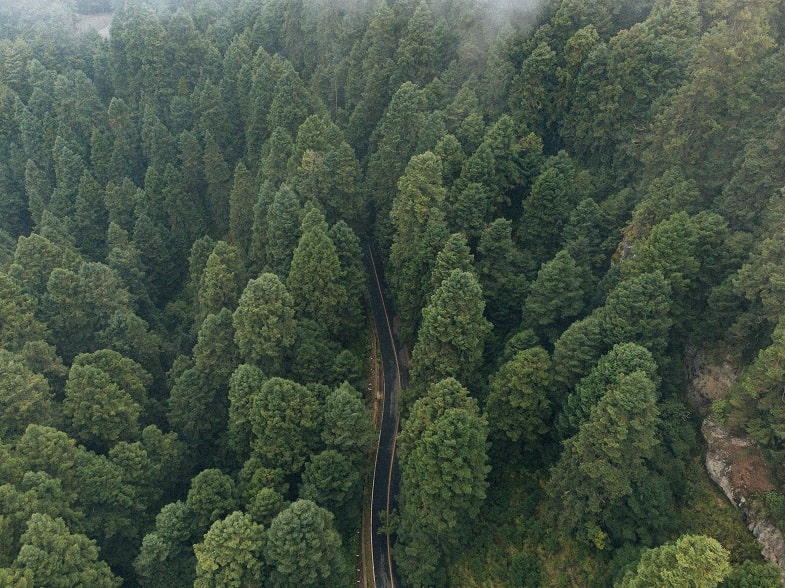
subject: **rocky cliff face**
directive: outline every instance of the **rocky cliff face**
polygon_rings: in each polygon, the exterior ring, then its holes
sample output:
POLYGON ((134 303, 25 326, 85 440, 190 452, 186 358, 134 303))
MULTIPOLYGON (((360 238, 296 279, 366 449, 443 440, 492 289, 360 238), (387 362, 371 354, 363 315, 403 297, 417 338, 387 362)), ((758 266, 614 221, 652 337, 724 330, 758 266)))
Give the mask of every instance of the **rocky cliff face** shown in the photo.
MULTIPOLYGON (((732 435, 710 417, 706 417, 701 430, 707 445, 705 464, 710 477, 723 491, 732 504, 742 512, 748 527, 761 545, 761 553, 766 560, 782 569, 785 575, 785 539, 780 531, 761 513, 761 509, 756 505, 756 497, 775 488, 768 467, 759 448, 751 439, 732 435)), ((689 380, 688 399, 694 410, 705 417, 711 401, 725 396, 736 378, 737 373, 728 357, 713 356, 710 362, 702 353, 694 352, 688 358, 689 380)))
POLYGON ((713 481, 719 485, 727 497, 743 514, 748 527, 761 545, 761 552, 766 560, 778 566, 785 571, 785 539, 777 528, 761 514, 755 503, 755 497, 775 488, 771 480, 769 470, 756 444, 750 439, 732 436, 710 418, 705 418, 702 427, 702 432, 707 444, 707 450, 705 462, 707 470, 713 481))

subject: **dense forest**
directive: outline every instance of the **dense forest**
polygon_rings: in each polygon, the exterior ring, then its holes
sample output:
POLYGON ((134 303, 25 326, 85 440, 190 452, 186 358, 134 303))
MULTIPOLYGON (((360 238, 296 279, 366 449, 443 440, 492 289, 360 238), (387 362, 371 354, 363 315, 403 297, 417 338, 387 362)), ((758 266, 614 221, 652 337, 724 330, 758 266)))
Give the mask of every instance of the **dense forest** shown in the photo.
POLYGON ((405 586, 678 586, 779 587, 779 570, 763 561, 757 544, 704 471, 700 410, 685 395, 695 356, 723 359, 739 377, 707 410, 726 429, 757 441, 777 486, 759 498, 760 508, 785 529, 785 360, 785 7, 777 0, 551 0, 500 6, 478 0, 21 0, 0 6, 0 585, 17 587, 354 586, 364 482, 372 463, 376 436, 367 386, 371 345, 362 250, 371 243, 381 252, 400 339, 410 351, 410 386, 403 392, 398 452, 402 477, 398 510, 388 523, 397 535, 394 557, 405 586), (76 27, 82 15, 113 11, 109 36, 76 27))

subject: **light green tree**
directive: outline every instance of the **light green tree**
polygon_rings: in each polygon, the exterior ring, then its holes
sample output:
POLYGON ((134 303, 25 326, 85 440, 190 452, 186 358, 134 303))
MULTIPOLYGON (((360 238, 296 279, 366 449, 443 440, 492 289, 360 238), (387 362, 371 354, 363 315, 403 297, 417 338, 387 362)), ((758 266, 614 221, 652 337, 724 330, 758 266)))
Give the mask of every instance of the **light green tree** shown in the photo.
POLYGON ((25 532, 21 537, 22 546, 14 563, 14 567, 31 572, 35 585, 44 588, 70 588, 76 586, 94 586, 98 588, 114 588, 121 585, 122 580, 113 575, 108 565, 99 559, 99 551, 94 541, 81 534, 72 534, 62 519, 36 513, 32 515, 25 532))
POLYGON ((275 588, 301 588, 313 586, 338 588, 346 584, 346 568, 341 551, 341 538, 334 528, 332 514, 308 500, 298 500, 281 512, 270 524, 265 555, 268 563, 272 569, 269 578, 269 585, 275 588))
POLYGON ((675 541, 644 552, 635 570, 628 572, 616 586, 620 588, 714 588, 730 573, 729 553, 716 539, 701 535, 684 535, 675 541))
POLYGON ((197 558, 194 588, 222 588, 231 586, 248 587, 264 585, 265 579, 264 551, 266 543, 265 527, 254 522, 250 516, 239 511, 235 511, 226 517, 213 523, 209 530, 204 536, 204 541, 193 546, 197 558))

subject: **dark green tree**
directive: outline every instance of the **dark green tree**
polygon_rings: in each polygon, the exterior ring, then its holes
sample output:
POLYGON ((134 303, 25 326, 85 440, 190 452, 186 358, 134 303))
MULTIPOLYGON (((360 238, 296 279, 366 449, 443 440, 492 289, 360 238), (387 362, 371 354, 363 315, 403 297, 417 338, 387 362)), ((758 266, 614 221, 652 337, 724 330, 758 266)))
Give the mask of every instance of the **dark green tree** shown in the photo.
POLYGON ((305 387, 292 381, 279 378, 270 378, 263 385, 253 400, 250 415, 251 426, 254 434, 253 452, 267 467, 278 468, 287 474, 300 473, 308 457, 318 448, 321 426, 321 415, 318 399, 312 391, 305 387))
POLYGON ((112 445, 120 440, 133 441, 137 439, 139 434, 139 419, 142 411, 140 406, 127 391, 114 382, 106 372, 94 365, 72 365, 66 385, 63 411, 66 417, 70 419, 71 430, 76 438, 94 449, 105 451, 112 445))
POLYGON ((264 273, 257 278, 249 281, 241 296, 233 318, 236 342, 243 360, 260 367, 268 374, 277 375, 282 373, 288 349, 294 344, 294 332, 296 324, 294 317, 294 300, 276 274, 264 273))
POLYGON ((567 251, 563 249, 550 261, 544 264, 539 271, 536 279, 531 284, 523 308, 523 323, 537 333, 548 343, 552 344, 567 327, 583 310, 586 297, 587 276, 576 263, 567 251))
POLYGON ((139 584, 145 588, 152 588, 156 586, 164 585, 180 588, 192 587, 195 574, 195 559, 191 545, 191 530, 188 519, 189 513, 185 504, 181 500, 164 506, 156 517, 154 530, 144 536, 139 553, 133 564, 139 584))
POLYGON ((609 352, 601 357, 592 371, 577 384, 574 391, 566 398, 558 423, 562 438, 567 438, 576 433, 581 425, 589 419, 592 409, 610 387, 616 385, 620 377, 639 371, 644 373, 652 382, 658 382, 657 365, 651 354, 646 348, 634 343, 618 343, 609 352))
POLYGON ((592 195, 593 187, 590 178, 564 150, 546 160, 540 173, 534 181, 529 196, 524 200, 520 228, 522 245, 532 255, 536 268, 551 258, 560 250, 562 230, 569 220, 572 209, 583 199, 592 195))
POLYGON ((671 302, 670 286, 659 271, 640 275, 620 282, 609 294, 604 305, 596 309, 587 317, 571 324, 555 343, 553 356, 557 381, 568 387, 575 385, 583 376, 587 375, 598 359, 616 343, 629 342, 636 343, 650 350, 661 369, 666 362, 665 352, 668 342, 668 336, 672 321, 669 314, 671 302))
POLYGON ((210 131, 206 131, 204 138, 203 165, 204 174, 207 186, 206 199, 212 225, 213 235, 222 236, 229 230, 229 199, 231 188, 232 174, 219 146, 210 131))
POLYGON ((10 267, 8 273, 26 292, 33 295, 40 300, 46 289, 51 272, 56 268, 66 266, 74 270, 75 260, 69 254, 69 261, 65 261, 63 248, 37 233, 33 233, 28 237, 20 236, 17 242, 13 263, 10 267))
POLYGON ((446 23, 437 21, 426 2, 420 2, 400 38, 394 60, 394 65, 392 81, 396 86, 408 81, 423 86, 427 84, 432 80, 449 57, 446 45, 447 38, 446 23))
POLYGON ((291 266, 286 284, 299 317, 314 321, 329 334, 338 335, 344 326, 342 319, 348 314, 344 311, 350 300, 343 279, 343 272, 335 246, 330 237, 322 214, 317 209, 311 209, 303 219, 301 238, 293 254, 291 266))
POLYGON ((288 163, 291 157, 294 147, 292 136, 286 130, 281 127, 276 127, 272 132, 270 139, 264 144, 259 170, 265 179, 270 182, 272 186, 278 187, 285 181, 288 173, 288 163))
POLYGON ((490 468, 487 464, 487 423, 480 417, 476 404, 456 380, 447 379, 431 387, 426 396, 415 403, 400 435, 399 458, 401 465, 400 524, 396 549, 396 558, 403 576, 410 586, 438 585, 444 583, 446 567, 455 557, 468 538, 468 524, 480 511, 488 484, 486 478, 490 468))
POLYGON ((237 491, 233 479, 218 469, 206 469, 197 474, 191 481, 191 486, 188 492, 185 504, 192 532, 194 538, 202 537, 212 524, 221 519, 237 508, 237 491))
POLYGON ((44 376, 31 370, 22 357, 0 348, 0 437, 7 441, 14 439, 21 435, 28 424, 53 425, 56 415, 53 395, 48 381, 44 376))
POLYGON ((329 228, 328 235, 335 246, 343 275, 343 280, 349 298, 343 312, 343 323, 349 331, 357 333, 361 331, 365 319, 364 306, 364 300, 366 284, 366 272, 362 262, 363 256, 362 248, 359 237, 346 222, 340 220, 329 228))
POLYGON ((126 177, 118 184, 110 181, 106 186, 104 197, 104 204, 108 214, 108 222, 116 224, 123 229, 131 233, 133 232, 135 220, 134 210, 136 201, 144 201, 144 196, 139 193, 139 189, 130 179, 126 177))
POLYGON ((477 248, 477 272, 486 302, 486 315, 496 328, 503 332, 519 323, 521 310, 519 302, 525 295, 526 289, 525 262, 523 254, 513 240, 512 222, 505 218, 497 218, 482 231, 477 248))
POLYGON ((229 403, 227 441, 230 449, 237 455, 240 461, 244 462, 250 457, 251 443, 253 437, 249 415, 254 398, 260 389, 266 378, 262 370, 251 364, 240 364, 231 377, 229 387, 229 403))
POLYGON ((67 359, 74 357, 79 352, 92 351, 98 348, 98 335, 102 330, 107 328, 112 317, 116 312, 128 309, 130 305, 130 297, 116 272, 106 265, 98 262, 82 262, 77 271, 61 268, 57 268, 52 271, 47 283, 47 293, 42 303, 42 311, 47 318, 60 353, 67 359))
POLYGON ((439 252, 435 260, 431 275, 431 288, 434 291, 449 277, 453 270, 458 269, 468 272, 472 272, 474 268, 474 258, 468 245, 465 235, 461 233, 453 233, 448 239, 445 244, 443 249, 439 252))
POLYGON ((94 260, 101 260, 105 257, 107 222, 107 212, 104 205, 104 196, 103 191, 94 177, 90 173, 85 172, 79 182, 75 199, 74 213, 69 222, 69 227, 76 240, 77 246, 81 253, 88 258, 94 260))
POLYGON ((447 238, 447 229, 441 209, 446 196, 446 190, 443 186, 441 160, 430 151, 412 158, 398 184, 398 192, 393 202, 390 218, 394 231, 390 253, 390 281, 396 296, 396 306, 401 316, 404 340, 414 340, 419 323, 421 310, 427 303, 430 293, 430 284, 421 277, 430 275, 435 259, 447 238))
POLYGON ((544 435, 549 432, 552 409, 550 397, 552 393, 551 359, 543 348, 535 347, 517 353, 514 357, 500 367, 498 371, 491 378, 489 395, 485 404, 485 413, 488 420, 489 434, 492 440, 506 440, 523 445, 524 451, 537 452, 540 448, 544 435))
POLYGON ((201 320, 209 314, 216 314, 225 308, 233 311, 246 284, 243 256, 239 246, 230 244, 224 241, 218 241, 206 261, 200 287, 197 294, 198 309, 197 321, 201 320))
POLYGON ((5 274, 0 272, 0 348, 13 351, 19 349, 28 341, 44 339, 46 335, 46 326, 36 318, 37 303, 31 295, 23 292, 19 285, 5 274))
POLYGON ((339 517, 339 522, 345 522, 341 515, 345 515, 345 510, 349 503, 357 503, 356 498, 361 487, 361 479, 360 472, 349 458, 333 449, 328 449, 320 453, 313 455, 306 464, 302 476, 302 481, 299 494, 300 498, 310 500, 339 517))
POLYGON ((768 563, 761 563, 750 560, 746 560, 739 565, 733 567, 721 586, 728 588, 776 588, 781 584, 779 569, 774 564, 768 563))
POLYGON ((447 377, 455 377, 460 381, 472 381, 481 362, 485 339, 491 328, 490 323, 483 317, 484 303, 480 286, 473 274, 459 270, 454 270, 433 294, 430 304, 423 309, 423 322, 412 355, 412 378, 422 384, 433 383, 447 377))
POLYGON ((267 211, 267 236, 266 259, 268 268, 282 279, 288 276, 292 258, 293 252, 299 241, 301 235, 300 231, 302 208, 296 194, 287 184, 283 184, 276 193, 274 198, 267 211))
POLYGON ((561 458, 552 469, 547 488, 549 496, 549 509, 559 535, 573 538, 580 543, 602 550, 625 541, 637 541, 648 538, 667 526, 665 505, 658 502, 662 498, 650 490, 657 480, 650 464, 659 446, 657 431, 660 422, 655 385, 643 371, 620 376, 591 410, 589 418, 580 427, 576 435, 565 442, 561 458), (630 506, 648 514, 641 518, 627 518, 630 506))
POLYGON ((240 161, 235 168, 233 185, 229 198, 229 232, 232 242, 241 248, 246 260, 251 247, 254 216, 254 206, 258 198, 258 191, 250 173, 244 163, 240 161))
POLYGON ((321 434, 321 438, 326 448, 336 451, 351 460, 356 467, 360 467, 367 459, 370 446, 374 437, 374 430, 370 414, 364 403, 361 395, 348 383, 344 382, 328 395, 325 401, 323 413, 323 426, 321 434))
POLYGON ((366 175, 366 191, 374 205, 376 216, 376 231, 383 237, 386 245, 392 235, 391 227, 386 223, 396 192, 397 182, 404 172, 410 159, 416 152, 416 134, 409 129, 418 129, 422 126, 424 118, 425 100, 420 90, 412 82, 406 82, 399 87, 390 100, 382 117, 371 136, 369 157, 366 175))
POLYGON ((229 377, 239 363, 238 350, 234 340, 235 333, 232 323, 232 313, 225 308, 215 315, 208 315, 200 328, 197 342, 193 352, 193 364, 183 371, 175 381, 169 397, 167 417, 172 427, 187 445, 195 461, 202 465, 210 464, 217 456, 217 450, 222 447, 227 425, 229 377))
POLYGON ((298 193, 303 201, 312 200, 319 203, 324 209, 329 222, 345 219, 354 225, 364 218, 363 203, 360 198, 359 186, 360 168, 352 149, 344 139, 340 129, 326 117, 313 115, 305 120, 298 130, 297 135, 288 164, 288 180, 298 193))

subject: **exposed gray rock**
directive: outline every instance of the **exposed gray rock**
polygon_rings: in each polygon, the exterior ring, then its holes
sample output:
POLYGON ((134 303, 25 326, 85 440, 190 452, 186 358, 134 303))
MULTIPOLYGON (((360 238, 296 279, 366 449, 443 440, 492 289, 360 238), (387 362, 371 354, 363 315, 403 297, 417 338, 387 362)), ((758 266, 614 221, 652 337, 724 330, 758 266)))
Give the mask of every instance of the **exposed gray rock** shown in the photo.
POLYGON ((707 444, 705 464, 710 477, 723 491, 727 497, 742 513, 749 529, 761 545, 761 552, 766 561, 778 566, 785 574, 785 539, 780 531, 755 506, 754 498, 761 493, 774 489, 766 464, 756 444, 751 439, 733 436, 710 418, 706 418, 702 426, 702 432, 707 444))

